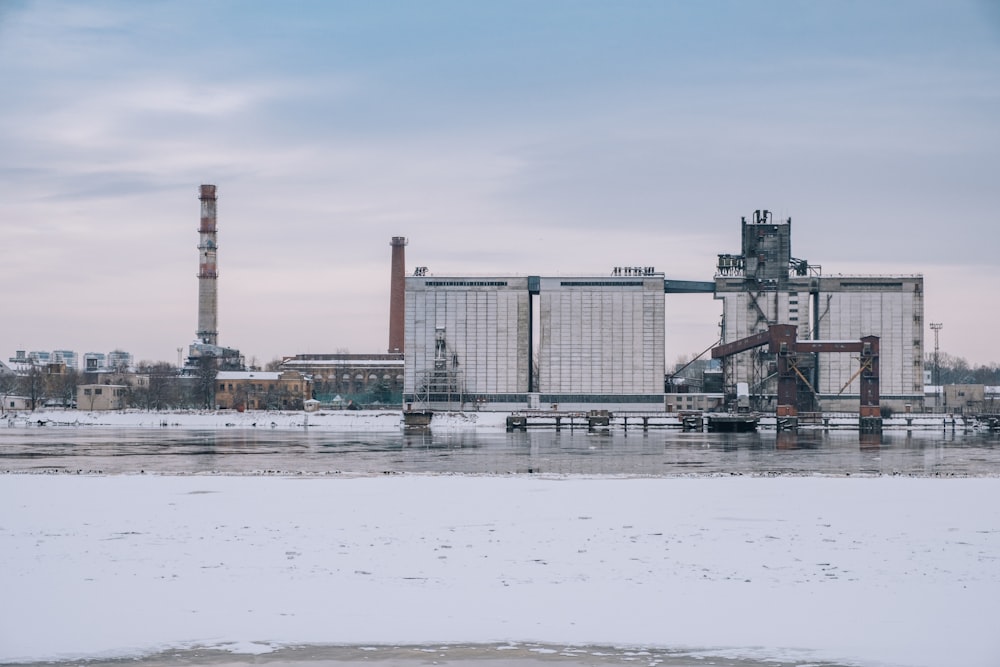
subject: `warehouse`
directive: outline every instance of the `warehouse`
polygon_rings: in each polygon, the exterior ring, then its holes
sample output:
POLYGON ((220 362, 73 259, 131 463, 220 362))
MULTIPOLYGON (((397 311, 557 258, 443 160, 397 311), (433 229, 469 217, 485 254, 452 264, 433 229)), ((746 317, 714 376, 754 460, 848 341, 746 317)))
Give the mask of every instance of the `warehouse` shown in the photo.
POLYGON ((414 275, 406 278, 404 402, 446 409, 517 409, 559 406, 563 409, 625 408, 663 410, 664 340, 664 277, 650 270, 627 275, 568 277, 482 277, 414 275))
MULTIPOLYGON (((869 335, 880 338, 881 404, 891 411, 923 411, 923 278, 919 275, 859 276, 823 275, 821 267, 792 256, 791 219, 776 222, 769 211, 757 210, 750 221, 742 218, 741 253, 719 255, 713 282, 667 280, 652 267, 614 267, 609 275, 564 277, 538 276, 433 276, 422 266, 405 278, 404 297, 391 308, 394 313, 405 308, 404 403, 438 409, 533 409, 647 411, 679 410, 680 403, 665 393, 665 294, 707 293, 722 302, 721 345, 735 342, 768 330, 773 325, 793 325, 798 341, 857 341, 869 335)), ((857 357, 849 353, 823 351, 799 355, 795 362, 798 407, 803 411, 855 411, 860 403, 857 357)), ((748 385, 754 411, 776 410, 775 358, 764 349, 750 349, 722 358, 723 391, 734 399, 737 385, 748 385)), ((394 276, 402 277, 402 236, 394 239, 394 276)))
POLYGON ((404 370, 404 403, 435 404, 443 408, 461 409, 474 406, 496 405, 498 409, 514 409, 527 405, 531 382, 530 350, 531 330, 530 303, 527 277, 441 277, 411 276, 406 278, 404 344, 406 352, 404 370))

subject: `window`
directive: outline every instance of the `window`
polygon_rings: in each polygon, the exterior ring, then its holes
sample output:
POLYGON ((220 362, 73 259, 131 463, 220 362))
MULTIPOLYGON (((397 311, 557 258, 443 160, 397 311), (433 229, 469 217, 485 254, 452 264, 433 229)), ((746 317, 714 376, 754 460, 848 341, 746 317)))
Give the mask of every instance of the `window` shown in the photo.
POLYGON ((225 391, 225 383, 220 383, 219 387, 219 391, 225 391))
POLYGON ((95 388, 94 392, 96 396, 97 395, 101 395, 102 393, 102 388, 95 388))
POLYGON ((90 396, 92 392, 93 391, 89 388, 85 388, 84 391, 84 395, 86 396, 90 396))

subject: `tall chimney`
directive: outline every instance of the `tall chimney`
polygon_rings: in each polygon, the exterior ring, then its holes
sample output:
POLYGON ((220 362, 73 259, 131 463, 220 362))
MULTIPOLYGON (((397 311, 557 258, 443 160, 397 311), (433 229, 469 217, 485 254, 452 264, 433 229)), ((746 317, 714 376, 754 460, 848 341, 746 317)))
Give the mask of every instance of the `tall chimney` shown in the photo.
POLYGON ((217 280, 218 276, 217 265, 216 204, 216 185, 200 185, 201 207, 199 257, 199 298, 197 339, 206 344, 217 345, 218 334, 217 317, 217 280))
POLYGON ((408 240, 404 237, 392 237, 390 244, 392 248, 391 263, 391 279, 388 352, 403 354, 404 350, 405 285, 405 248, 408 240))

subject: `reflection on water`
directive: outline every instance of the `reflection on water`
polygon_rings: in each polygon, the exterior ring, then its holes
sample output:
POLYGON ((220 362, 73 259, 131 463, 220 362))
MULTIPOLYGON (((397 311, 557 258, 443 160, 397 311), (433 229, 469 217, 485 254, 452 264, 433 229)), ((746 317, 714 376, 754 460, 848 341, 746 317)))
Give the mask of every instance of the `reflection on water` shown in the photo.
POLYGON ((741 434, 698 433, 669 431, 590 433, 579 431, 532 430, 514 433, 477 431, 397 433, 334 432, 325 430, 132 428, 48 427, 0 429, 0 471, 52 471, 122 473, 256 473, 267 472, 338 473, 429 472, 437 473, 634 475, 663 476, 690 474, 849 474, 990 475, 1000 473, 1000 437, 996 434, 917 431, 868 435, 843 431, 762 432, 741 434))

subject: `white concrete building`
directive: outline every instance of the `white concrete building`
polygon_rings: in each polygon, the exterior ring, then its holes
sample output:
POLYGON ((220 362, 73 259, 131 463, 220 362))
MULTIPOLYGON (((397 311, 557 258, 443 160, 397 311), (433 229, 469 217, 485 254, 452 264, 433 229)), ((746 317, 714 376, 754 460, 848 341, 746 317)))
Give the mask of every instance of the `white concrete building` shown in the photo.
POLYGON ((538 366, 539 376, 538 387, 541 403, 576 404, 597 403, 607 405, 626 403, 652 404, 652 409, 663 409, 664 379, 664 280, 661 273, 642 276, 612 277, 540 278, 540 333, 538 366))
MULTIPOLYGON (((819 279, 819 287, 815 301, 818 305, 816 329, 820 340, 857 340, 864 336, 873 335, 880 337, 880 392, 882 403, 902 412, 908 404, 915 410, 924 404, 923 366, 923 277, 914 275, 904 276, 826 276, 819 279)), ((818 390, 824 410, 841 410, 852 409, 859 397, 858 360, 849 354, 819 354, 818 359, 818 390)))
POLYGON ((443 408, 520 409, 557 407, 564 410, 613 409, 664 410, 664 278, 651 270, 607 277, 455 277, 413 276, 406 278, 405 327, 404 403, 443 408))
POLYGON ((432 402, 456 407, 495 404, 513 409, 525 404, 530 387, 530 345, 531 325, 530 298, 527 277, 453 277, 411 276, 406 279, 404 345, 406 351, 404 371, 404 402, 432 402))

